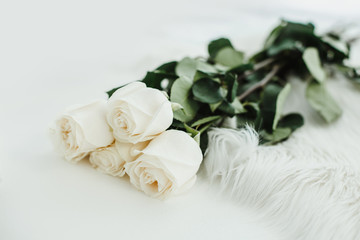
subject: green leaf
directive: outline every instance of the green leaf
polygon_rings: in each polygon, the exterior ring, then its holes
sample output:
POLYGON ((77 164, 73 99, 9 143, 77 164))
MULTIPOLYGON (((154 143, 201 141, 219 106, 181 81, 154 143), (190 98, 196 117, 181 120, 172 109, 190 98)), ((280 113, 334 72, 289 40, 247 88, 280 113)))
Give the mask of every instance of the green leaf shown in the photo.
POLYGON ((115 88, 114 88, 106 92, 108 96, 109 99, 113 94, 114 92, 120 88, 122 87, 117 87, 115 88))
POLYGON ((177 62, 175 61, 171 61, 173 62, 170 62, 163 64, 156 69, 158 72, 169 73, 174 74, 175 72, 175 68, 177 64, 177 62))
POLYGON ((231 117, 237 114, 238 114, 242 113, 246 111, 240 102, 236 97, 235 100, 232 102, 231 103, 226 100, 224 100, 221 104, 218 109, 224 113, 231 117))
POLYGON ((183 109, 184 109, 182 105, 178 103, 172 102, 171 103, 171 107, 173 112, 183 109))
POLYGON ((192 137, 194 137, 200 133, 198 130, 194 129, 186 124, 185 122, 184 124, 186 132, 190 133, 192 137))
POLYGON ((196 71, 196 73, 193 80, 195 82, 199 80, 200 79, 206 78, 210 76, 209 75, 205 73, 200 71, 196 71))
POLYGON ((247 64, 243 64, 230 69, 230 70, 227 71, 230 73, 234 73, 241 74, 248 70, 252 70, 254 66, 254 65, 250 63, 245 63, 247 64))
POLYGON ((269 48, 267 51, 267 52, 269 56, 273 56, 278 54, 284 51, 298 49, 298 46, 296 41, 291 39, 284 39, 283 41, 277 44, 270 47, 269 48))
POLYGON ((217 63, 227 66, 232 68, 240 65, 243 63, 244 55, 242 52, 238 51, 237 51, 231 47, 226 47, 219 50, 214 59, 217 63))
POLYGON ((276 128, 271 134, 265 131, 263 131, 261 132, 261 136, 265 139, 267 144, 274 144, 282 141, 285 140, 291 135, 292 131, 290 128, 276 128))
POLYGON ((197 112, 199 108, 200 107, 198 103, 191 98, 190 93, 191 93, 192 81, 185 77, 181 77, 176 80, 172 86, 170 98, 171 102, 174 102, 179 104, 184 108, 181 110, 177 110, 179 111, 174 112, 174 118, 180 121, 185 122, 191 121, 196 115, 197 112))
POLYGON ((233 47, 229 39, 224 38, 220 38, 215 40, 214 40, 209 43, 208 47, 208 51, 211 58, 215 58, 215 57, 217 54, 222 48, 229 47, 233 48, 233 47))
POLYGON ((278 123, 278 128, 289 128, 293 131, 294 131, 304 125, 304 120, 302 116, 300 114, 296 113, 292 113, 282 117, 278 123))
POLYGON ((245 102, 244 105, 245 112, 241 114, 236 115, 237 117, 237 126, 239 127, 243 127, 248 124, 249 124, 253 126, 257 129, 259 129, 259 125, 262 117, 261 116, 260 109, 258 103, 250 102, 245 102))
POLYGON ((276 84, 268 84, 264 89, 260 107, 263 118, 263 125, 266 130, 270 132, 276 128, 279 118, 280 118, 284 102, 290 90, 290 85, 287 84, 284 88, 276 84))
POLYGON ((200 119, 195 122, 190 126, 192 127, 196 127, 196 126, 204 124, 209 122, 213 122, 221 118, 221 116, 217 115, 213 116, 211 116, 200 119))
POLYGON ((282 21, 280 25, 282 28, 279 29, 277 33, 276 32, 277 37, 274 39, 273 44, 277 44, 281 42, 285 39, 290 39, 298 41, 304 43, 313 42, 314 38, 318 38, 314 35, 314 25, 311 23, 306 24, 287 21, 282 21))
POLYGON ((265 49, 268 48, 273 45, 275 41, 278 37, 280 35, 281 31, 284 27, 283 25, 280 25, 278 26, 272 30, 272 31, 267 38, 265 42, 264 47, 265 49))
POLYGON ((156 69, 154 72, 148 72, 142 81, 142 82, 146 84, 147 87, 155 88, 160 90, 164 90, 163 89, 161 86, 161 82, 165 79, 172 79, 176 78, 176 75, 167 73, 157 72, 156 73, 156 69))
POLYGON ((306 97, 310 105, 323 117, 326 122, 330 123, 332 122, 341 116, 342 112, 342 111, 340 107, 333 98, 328 92, 323 84, 319 84, 318 82, 314 81, 313 81, 308 84, 306 91, 306 97))
POLYGON ((162 86, 161 85, 162 81, 166 79, 174 81, 177 77, 175 73, 175 67, 178 63, 176 61, 172 61, 164 64, 158 67, 158 68, 153 71, 149 71, 146 75, 142 80, 146 85, 148 87, 155 88, 160 90, 164 90, 162 86))
POLYGON ((183 59, 176 65, 175 71, 176 73, 179 77, 184 76, 190 79, 191 80, 193 80, 197 70, 197 62, 193 59, 187 57, 183 59))
POLYGON ((285 101, 287 97, 290 92, 291 88, 290 84, 286 84, 286 86, 282 89, 277 97, 276 104, 276 110, 273 124, 272 128, 275 129, 277 128, 277 125, 282 113, 283 107, 285 103, 285 101))
POLYGON ((205 132, 206 130, 212 126, 213 122, 211 122, 201 128, 199 131, 201 134, 205 132))
POLYGON ((225 72, 229 71, 230 67, 226 66, 221 64, 215 63, 214 67, 220 72, 225 72))
POLYGON ((213 81, 213 80, 208 78, 204 78, 197 81, 193 84, 192 88, 192 92, 196 100, 197 100, 204 103, 210 103, 208 104, 216 103, 222 100, 223 98, 222 93, 221 95, 220 84, 217 82, 213 81))
POLYGON ((242 104, 241 103, 236 97, 233 102, 231 104, 234 109, 234 113, 237 114, 242 113, 246 111, 242 104))
POLYGON ((340 52, 341 52, 346 56, 350 55, 349 54, 349 48, 345 42, 332 38, 328 36, 326 36, 322 38, 322 42, 323 41, 328 44, 332 47, 340 52))
POLYGON ((324 82, 326 78, 326 74, 323 68, 322 67, 320 58, 319 53, 317 49, 313 47, 310 47, 305 50, 302 57, 307 68, 313 77, 319 82, 324 82))
POLYGON ((227 100, 231 102, 236 98, 239 84, 238 83, 237 79, 237 75, 231 74, 229 73, 225 75, 225 79, 224 80, 227 86, 228 92, 227 96, 227 100))
POLYGON ((209 104, 209 105, 211 112, 215 112, 215 111, 222 103, 222 101, 219 101, 219 102, 211 104, 209 104))
POLYGON ((236 78, 231 88, 231 91, 229 96, 230 96, 229 100, 232 101, 234 101, 236 99, 237 95, 237 93, 239 85, 238 80, 237 82, 236 78))
POLYGON ((196 66, 197 70, 202 72, 210 74, 214 74, 218 73, 218 70, 212 65, 200 59, 197 59, 196 62, 196 66))
POLYGON ((219 110, 229 116, 231 116, 235 115, 235 111, 234 107, 227 101, 226 100, 222 101, 222 102, 218 108, 218 110, 219 110))

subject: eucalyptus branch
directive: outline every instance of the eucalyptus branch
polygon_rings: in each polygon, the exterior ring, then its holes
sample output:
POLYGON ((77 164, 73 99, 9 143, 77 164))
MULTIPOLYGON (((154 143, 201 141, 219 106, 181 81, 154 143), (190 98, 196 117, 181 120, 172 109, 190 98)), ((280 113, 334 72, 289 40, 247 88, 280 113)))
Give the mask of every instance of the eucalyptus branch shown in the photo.
POLYGON ((248 70, 244 72, 244 74, 239 76, 237 80, 239 81, 239 80, 243 79, 248 76, 261 69, 269 65, 275 61, 275 58, 270 58, 266 59, 260 62, 255 64, 252 70, 248 70))
POLYGON ((256 71, 266 66, 267 66, 272 63, 277 59, 274 58, 270 58, 266 59, 260 62, 255 64, 253 70, 251 71, 256 71))
POLYGON ((249 95, 253 92, 259 88, 261 88, 265 86, 278 72, 281 68, 283 66, 279 65, 275 65, 272 69, 262 80, 255 84, 254 85, 239 96, 238 97, 238 98, 240 101, 247 97, 249 95))
MULTIPOLYGON (((327 91, 322 81, 326 76, 324 68, 334 67, 337 72, 341 72, 356 84, 360 83, 360 69, 348 66, 345 60, 349 58, 350 48, 339 47, 338 41, 345 43, 350 47, 358 37, 344 38, 342 33, 346 28, 330 31, 323 35, 316 34, 315 27, 312 23, 299 23, 282 20, 280 24, 268 36, 264 46, 251 58, 244 58, 245 54, 235 48, 229 39, 225 38, 216 39, 207 44, 208 56, 194 58, 186 57, 179 61, 166 62, 154 70, 147 73, 141 81, 148 87, 157 89, 167 93, 171 101, 180 105, 182 110, 173 112, 174 120, 172 124, 172 128, 183 130, 193 135, 201 138, 202 150, 206 149, 207 136, 208 126, 221 126, 227 117, 234 117, 237 126, 244 126, 249 123, 256 128, 264 143, 273 144, 286 140, 293 132, 304 124, 304 118, 298 113, 283 115, 282 107, 287 96, 290 92, 290 85, 286 84, 289 76, 284 74, 281 79, 274 82, 274 78, 281 72, 290 72, 302 79, 311 78, 307 83, 306 99, 327 123, 334 121, 342 114, 341 106, 337 104, 327 91), (241 103, 246 100, 246 111, 241 103), (326 41, 325 37, 331 37, 330 41, 326 41), (257 93, 251 99, 252 93, 257 93), (165 81, 169 84, 164 86, 165 81), (274 85, 269 86, 273 81, 274 85)), ((119 88, 108 91, 109 98, 119 88)))

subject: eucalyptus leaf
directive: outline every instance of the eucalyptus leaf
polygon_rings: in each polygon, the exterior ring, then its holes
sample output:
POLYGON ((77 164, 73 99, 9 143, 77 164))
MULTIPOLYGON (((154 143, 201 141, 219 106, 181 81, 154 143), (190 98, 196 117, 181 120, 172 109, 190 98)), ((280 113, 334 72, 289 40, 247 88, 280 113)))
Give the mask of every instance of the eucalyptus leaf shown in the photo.
POLYGON ((161 83, 164 79, 172 79, 176 78, 176 75, 167 73, 159 72, 157 72, 156 70, 152 72, 148 72, 142 81, 142 82, 146 84, 147 87, 155 88, 161 90, 163 90, 161 83))
POLYGON ((331 95, 328 92, 323 84, 319 84, 318 82, 314 81, 313 81, 308 84, 306 91, 306 97, 310 105, 323 117, 326 122, 330 123, 334 121, 341 116, 342 112, 342 110, 331 95))
POLYGON ((215 66, 212 65, 200 59, 197 59, 196 62, 196 69, 199 71, 210 74, 214 74, 218 73, 218 71, 215 66))
POLYGON ((118 87, 114 88, 106 92, 109 98, 112 96, 115 91, 121 88, 122 87, 118 87))
POLYGON ((265 88, 263 94, 260 107, 263 118, 263 124, 265 129, 269 132, 270 132, 276 128, 279 118, 280 118, 284 102, 290 90, 290 85, 286 85, 284 88, 276 84, 268 84, 265 88))
POLYGON ((276 129, 277 127, 278 122, 280 119, 282 113, 283 107, 285 103, 286 99, 290 92, 291 88, 290 84, 286 84, 286 85, 280 92, 277 97, 276 104, 276 110, 274 119, 272 129, 276 129))
POLYGON ((343 41, 341 41, 337 39, 332 38, 328 36, 325 36, 321 39, 325 42, 331 46, 335 49, 341 52, 345 55, 348 56, 349 54, 349 48, 347 44, 343 41))
POLYGON ((192 80, 193 80, 197 70, 197 61, 193 59, 187 57, 183 59, 176 65, 175 71, 176 73, 179 77, 184 76, 192 80))
POLYGON ((231 101, 231 105, 234 109, 234 114, 237 114, 242 113, 246 111, 242 104, 241 103, 236 97, 232 103, 231 101))
POLYGON ((274 56, 284 51, 288 51, 292 50, 299 49, 298 43, 299 45, 299 43, 294 40, 290 39, 285 39, 285 40, 279 43, 268 48, 267 52, 269 56, 274 56))
POLYGON ((261 112, 258 103, 251 102, 247 102, 243 104, 244 110, 244 112, 236 115, 237 119, 237 126, 239 127, 243 127, 247 125, 250 125, 254 127, 256 126, 256 129, 259 129, 258 126, 260 122, 261 116, 261 112))
POLYGON ((229 95, 229 99, 230 101, 234 101, 236 99, 237 95, 237 93, 239 85, 238 80, 237 82, 236 78, 231 88, 231 91, 228 93, 230 93, 229 95))
POLYGON ((224 100, 221 104, 218 109, 219 110, 231 117, 237 114, 238 114, 242 113, 246 111, 245 109, 237 98, 232 102, 231 103, 226 100, 224 100))
POLYGON ((182 109, 174 112, 174 118, 180 121, 184 122, 188 122, 192 120, 196 115, 197 112, 199 108, 200 107, 198 103, 192 99, 190 95, 191 93, 192 81, 189 79, 185 77, 181 77, 176 80, 172 86, 171 91, 170 98, 171 102, 174 102, 179 104, 184 108, 182 109))
POLYGON ((174 74, 175 72, 175 68, 177 64, 177 62, 175 61, 171 61, 173 62, 170 62, 163 64, 157 68, 156 67, 156 71, 164 73, 174 74))
POLYGON ((266 141, 267 144, 274 144, 285 140, 291 135, 292 131, 290 128, 276 128, 271 134, 265 131, 262 132, 261 135, 266 141))
POLYGON ((305 50, 302 57, 305 64, 307 68, 311 74, 319 83, 324 82, 326 78, 326 74, 323 68, 322 67, 320 58, 319 53, 317 49, 313 47, 310 47, 305 50))
POLYGON ((232 117, 233 116, 235 115, 235 110, 233 106, 226 100, 224 100, 224 102, 223 100, 218 108, 218 110, 227 115, 232 117))
POLYGON ((293 131, 303 126, 304 124, 304 120, 302 116, 300 114, 296 113, 290 113, 280 119, 278 123, 278 128, 289 128, 293 131))
POLYGON ((227 71, 233 73, 241 74, 248 70, 253 70, 254 65, 251 63, 244 63, 246 64, 242 64, 232 68, 227 71))
POLYGON ((224 80, 226 84, 228 89, 227 100, 231 102, 236 98, 239 84, 237 80, 237 75, 236 75, 229 73, 225 75, 225 79, 224 80))
POLYGON ((171 107, 173 112, 183 109, 185 108, 181 105, 181 104, 173 102, 171 102, 171 107))
POLYGON ((192 88, 192 92, 196 100, 205 103, 210 103, 208 104, 216 103, 222 100, 223 98, 220 88, 220 84, 208 78, 204 78, 197 81, 193 84, 192 88))
MULTIPOLYGON (((166 80, 167 80, 172 83, 177 77, 175 73, 175 67, 178 63, 176 61, 172 61, 161 65, 153 71, 149 71, 146 75, 141 81, 145 83, 147 87, 150 87, 155 88, 161 90, 165 90, 162 86, 162 82, 166 80)), ((172 84, 167 84, 170 85, 172 84)))
POLYGON ((280 25, 278 26, 272 30, 268 37, 267 38, 265 42, 264 47, 265 49, 271 47, 279 36, 281 32, 281 30, 285 27, 282 25, 280 25))
POLYGON ((214 40, 209 43, 208 47, 208 51, 211 58, 215 58, 215 57, 220 50, 226 47, 230 47, 233 48, 233 47, 229 39, 225 38, 220 38, 215 40, 214 40))
POLYGON ((209 75, 205 73, 200 71, 196 71, 195 75, 193 79, 194 82, 198 81, 197 80, 209 77, 209 75))
POLYGON ((216 103, 210 104, 209 105, 211 112, 215 112, 218 107, 222 104, 222 100, 216 103))
POLYGON ((245 55, 241 52, 236 50, 231 47, 226 47, 219 50, 214 59, 217 63, 227 66, 232 68, 240 65, 243 64, 244 56, 245 55))
POLYGON ((287 21, 283 20, 280 25, 281 26, 276 34, 278 36, 273 40, 273 44, 277 44, 285 39, 289 39, 296 40, 303 43, 308 43, 314 41, 314 37, 315 39, 316 37, 314 34, 314 25, 311 23, 306 24, 287 21))

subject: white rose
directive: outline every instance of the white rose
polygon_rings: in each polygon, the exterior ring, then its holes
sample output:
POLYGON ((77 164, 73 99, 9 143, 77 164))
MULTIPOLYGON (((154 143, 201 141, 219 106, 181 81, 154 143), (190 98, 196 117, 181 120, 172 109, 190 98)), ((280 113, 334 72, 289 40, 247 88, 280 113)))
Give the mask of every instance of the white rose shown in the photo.
POLYGON ((135 144, 119 142, 116 141, 115 143, 108 147, 98 149, 92 152, 90 155, 89 161, 93 167, 101 172, 117 177, 121 177, 125 175, 125 170, 124 166, 126 162, 134 161, 139 154, 141 150, 147 146, 149 142, 142 142, 135 144))
POLYGON ((142 155, 139 156, 135 161, 125 164, 126 173, 130 176, 130 180, 133 185, 147 194, 152 197, 165 198, 172 194, 177 194, 190 188, 195 182, 196 178, 196 174, 203 158, 201 150, 195 140, 183 131, 173 130, 168 130, 153 139, 145 149, 141 151, 142 155))
POLYGON ((147 88, 145 84, 140 82, 135 82, 118 89, 109 99, 107 119, 109 124, 113 129, 114 136, 118 141, 135 143, 149 140, 167 129, 171 125, 173 118, 173 113, 170 102, 161 91, 153 88, 147 88))
POLYGON ((64 155, 65 159, 71 162, 78 162, 89 154, 89 152, 93 151, 98 148, 110 145, 114 140, 111 130, 106 120, 106 114, 107 106, 105 100, 100 100, 89 104, 76 107, 73 107, 65 112, 55 123, 55 127, 51 129, 52 138, 53 138, 55 146, 64 155))

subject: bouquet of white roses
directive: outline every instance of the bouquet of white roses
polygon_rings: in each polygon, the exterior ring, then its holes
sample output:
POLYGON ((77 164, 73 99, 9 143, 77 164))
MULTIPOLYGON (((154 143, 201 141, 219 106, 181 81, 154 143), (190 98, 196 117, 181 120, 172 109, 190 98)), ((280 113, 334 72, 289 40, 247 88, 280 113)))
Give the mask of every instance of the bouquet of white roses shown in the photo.
POLYGON ((296 74, 307 82, 306 99, 327 123, 334 121, 341 115, 341 108, 326 90, 325 80, 328 74, 324 65, 335 67, 357 84, 360 82, 360 75, 357 69, 345 65, 344 60, 349 57, 351 41, 344 41, 338 32, 331 32, 321 36, 315 34, 313 25, 283 21, 268 37, 262 50, 246 60, 243 53, 235 49, 229 40, 222 38, 213 41, 208 45, 209 58, 185 58, 179 62, 175 61, 166 63, 149 73, 140 81, 116 88, 108 92, 109 98, 69 109, 56 122, 56 126, 52 130, 56 145, 67 160, 74 163, 88 158, 92 166, 102 172, 117 177, 129 175, 131 183, 137 188, 154 197, 163 198, 189 189, 194 183, 207 146, 207 131, 212 127, 220 127, 231 118, 230 128, 241 128, 247 125, 253 126, 260 136, 262 144, 275 144, 285 140, 298 128, 305 123, 300 113, 282 114, 282 108, 291 87, 287 79, 288 73, 296 74))
POLYGON ((170 102, 162 92, 156 89, 146 87, 145 83, 134 82, 116 91, 107 102, 100 100, 87 105, 70 109, 57 120, 53 133, 57 144, 64 154, 66 160, 76 163, 89 155, 89 160, 92 166, 102 172, 117 177, 121 177, 128 174, 133 185, 147 194, 155 197, 164 198, 172 194, 181 192, 191 187, 196 179, 196 174, 202 160, 202 153, 196 141, 183 131, 175 130, 167 130, 173 121, 173 111, 170 102))

